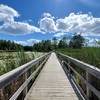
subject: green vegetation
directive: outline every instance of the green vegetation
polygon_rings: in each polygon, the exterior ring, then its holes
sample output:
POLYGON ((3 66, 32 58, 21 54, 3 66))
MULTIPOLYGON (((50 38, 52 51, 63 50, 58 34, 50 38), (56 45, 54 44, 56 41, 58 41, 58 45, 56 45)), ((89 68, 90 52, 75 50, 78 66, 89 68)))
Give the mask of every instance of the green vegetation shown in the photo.
POLYGON ((41 55, 43 53, 39 53, 38 51, 38 53, 32 52, 33 51, 33 47, 31 46, 23 46, 13 42, 9 40, 8 41, 6 40, 0 40, 0 75, 1 75, 10 71, 28 62, 41 55), (26 52, 27 50, 28 52, 26 52), (31 52, 29 52, 30 50, 31 52))
POLYGON ((0 51, 0 75, 1 75, 14 69, 32 60, 35 58, 40 56, 41 54, 42 56, 42 53, 30 52, 18 51, 20 52, 6 52, 2 51, 1 53, 0 51))
POLYGON ((67 40, 67 39, 68 38, 64 37, 59 41, 58 46, 58 48, 64 48, 68 47, 67 40))
POLYGON ((56 50, 62 53, 70 56, 85 62, 89 64, 93 65, 99 68, 100 68, 100 48, 92 47, 83 47, 85 48, 77 49, 68 48, 64 49, 58 49, 56 50))
POLYGON ((9 40, 8 41, 4 40, 0 40, 0 50, 4 50, 9 51, 7 50, 12 51, 18 50, 16 51, 18 51, 22 49, 24 47, 16 43, 12 42, 9 40))
MULTIPOLYGON (((32 45, 34 46, 25 46, 19 45, 13 42, 9 41, 0 41, 0 75, 1 75, 10 71, 28 62, 41 55, 41 54, 43 54, 38 52, 43 52, 56 51, 60 52, 64 54, 75 58, 87 63, 95 66, 99 68, 100 68, 100 48, 94 47, 84 47, 84 45, 86 40, 80 35, 75 34, 68 43, 66 36, 65 38, 65 36, 60 40, 56 40, 58 39, 54 37, 52 40, 42 40, 41 42, 34 44, 32 45), (32 52, 35 51, 37 52, 32 52), (29 52, 26 52, 27 51, 29 52)), ((72 73, 73 74, 75 78, 77 83, 82 87, 85 92, 86 90, 85 86, 82 80, 76 74, 72 73)), ((86 74, 86 72, 85 71, 81 69, 77 66, 75 64, 71 63, 72 67, 74 66, 74 69, 79 73, 85 78, 86 74)), ((91 83, 94 83, 97 88, 100 87, 99 85, 100 83, 96 78, 92 76, 92 78, 90 77, 89 79, 91 83)), ((7 86, 6 91, 13 91, 13 88, 8 85, 8 88, 7 86)), ((20 77, 21 81, 19 81, 19 83, 22 82, 23 76, 20 77)), ((18 83, 16 86, 14 82, 14 86, 17 87, 18 83)), ((100 44, 100 42, 97 43, 100 44)), ((17 79, 16 82, 17 84, 17 79)), ((70 72, 72 72, 71 70, 70 72)))
POLYGON ((56 37, 53 38, 51 42, 51 40, 44 40, 40 42, 33 45, 33 50, 41 52, 48 52, 52 50, 55 50, 59 48, 69 48, 67 47, 72 48, 80 48, 84 45, 84 41, 85 39, 80 35, 74 34, 74 35, 70 41, 71 42, 67 43, 67 37, 65 36, 60 40, 58 41, 56 37))
POLYGON ((85 40, 81 35, 79 35, 75 34, 70 41, 69 46, 69 47, 74 48, 79 48, 79 49, 85 44, 83 44, 85 40))
POLYGON ((34 50, 38 51, 47 52, 53 50, 58 51, 65 54, 80 60, 87 63, 97 67, 100 68, 100 48, 94 47, 84 47, 86 40, 79 34, 74 34, 74 35, 69 42, 68 44, 67 39, 65 36, 59 41, 58 42, 57 38, 54 37, 52 40, 52 42, 49 40, 42 41, 39 43, 33 45, 34 50))
POLYGON ((33 47, 31 46, 25 46, 21 45, 9 40, 8 41, 6 40, 0 40, 0 51, 10 51, 8 52, 17 51, 22 51, 20 50, 29 51, 33 51, 33 47))
POLYGON ((53 50, 58 51, 70 56, 85 62, 89 64, 93 65, 99 68, 100 68, 100 48, 94 47, 83 47, 85 42, 85 39, 80 35, 74 34, 74 35, 69 42, 70 43, 67 43, 67 39, 68 38, 64 37, 59 41, 54 37, 52 40, 52 42, 49 40, 42 41, 39 43, 33 45, 34 50, 39 51, 45 52, 53 50))
POLYGON ((54 37, 51 42, 51 40, 43 40, 40 42, 33 45, 33 50, 36 51, 43 52, 47 52, 58 49, 59 48, 65 48, 69 46, 67 46, 66 37, 64 37, 58 42, 57 38, 54 37))
POLYGON ((99 68, 100 68, 100 48, 92 47, 83 47, 84 45, 85 40, 82 36, 78 34, 74 34, 74 35, 69 42, 68 44, 67 39, 65 35, 61 40, 58 41, 56 37, 55 37, 51 40, 42 40, 41 42, 33 44, 33 46, 23 46, 10 41, 0 40, 0 75, 5 73, 15 68, 20 66, 21 65, 22 65, 31 60, 37 57, 33 57, 39 53, 33 53, 33 51, 40 52, 46 52, 53 51, 53 50, 61 52, 65 54, 73 57, 80 60, 95 66, 99 68), (27 51, 32 51, 30 52, 25 52, 27 51))
POLYGON ((33 50, 39 52, 49 52, 49 51, 53 50, 52 45, 50 40, 42 40, 42 41, 33 45, 33 50))

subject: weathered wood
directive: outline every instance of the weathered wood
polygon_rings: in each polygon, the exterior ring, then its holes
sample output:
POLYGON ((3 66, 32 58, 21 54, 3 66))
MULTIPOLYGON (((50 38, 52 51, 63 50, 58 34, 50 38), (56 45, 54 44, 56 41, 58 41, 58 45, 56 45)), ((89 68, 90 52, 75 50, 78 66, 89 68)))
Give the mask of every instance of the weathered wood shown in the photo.
POLYGON ((37 64, 41 61, 43 61, 43 59, 47 57, 50 53, 46 54, 29 62, 11 71, 5 74, 0 76, 0 89, 1 89, 6 86, 12 81, 16 79, 16 78, 20 76, 25 72, 26 72, 33 66, 37 64))
POLYGON ((50 57, 44 67, 41 72, 37 78, 35 82, 28 93, 25 99, 26 100, 78 100, 78 98, 73 89, 70 82, 69 81, 62 68, 55 54, 56 53, 52 53, 50 57))
POLYGON ((73 63, 81 68, 86 71, 90 74, 94 76, 99 79, 100 79, 100 69, 96 67, 83 62, 69 56, 65 55, 61 53, 56 53, 62 57, 61 59, 71 61, 69 62, 73 62, 73 63))
POLYGON ((0 89, 0 100, 4 100, 4 96, 3 89, 0 89))
MULTIPOLYGON (((21 93, 22 91, 26 96, 27 91, 27 87, 31 81, 32 80, 34 80, 39 73, 42 68, 44 64, 47 60, 49 56, 51 53, 48 53, 40 57, 25 64, 15 69, 14 70, 7 73, 1 76, 0 77, 0 100, 8 100, 8 99, 12 100, 16 100, 17 98, 21 93), (17 88, 18 83, 20 83, 21 80, 18 79, 23 77, 21 77, 21 75, 23 76, 24 74, 25 80, 22 79, 24 81, 20 84, 19 85, 17 89, 16 86, 17 88), (29 74, 25 74, 28 73, 28 71, 30 71, 31 69, 31 73, 29 74), (38 66, 33 70, 32 68, 35 66, 38 66), (6 89, 9 88, 9 91, 7 89, 7 92, 6 89), (4 92, 5 90, 6 92, 4 94, 4 92), (25 89, 26 87, 26 91, 25 89), (10 91, 10 94, 9 92, 10 91)), ((23 96, 20 97, 23 98, 23 96)))
MULTIPOLYGON (((45 59, 42 63, 36 70, 36 72, 35 70, 27 80, 26 78, 26 80, 21 86, 14 94, 10 99, 11 100, 16 100, 17 98, 24 89, 25 87, 26 89, 28 84, 31 80, 32 79, 33 79, 39 71, 40 70, 41 70, 43 66, 42 66, 45 62, 47 59, 45 59)), ((27 94, 27 90, 25 94, 26 95, 27 94)))
MULTIPOLYGON (((87 86, 86 87, 82 89, 81 93, 83 90, 86 90, 86 94, 84 91, 85 97, 86 98, 88 98, 85 100, 92 98, 91 96, 91 92, 96 96, 93 98, 97 97, 98 99, 99 100, 100 98, 100 93, 99 89, 98 89, 90 82, 94 80, 90 79, 91 74, 93 78, 93 75, 96 79, 100 81, 100 69, 96 68, 96 67, 83 62, 76 59, 60 53, 57 53, 59 58, 61 61, 62 62, 63 62, 67 65, 68 69, 69 70, 67 71, 72 70, 72 73, 73 71, 72 75, 71 73, 69 73, 71 77, 69 78, 72 78, 73 81, 73 74, 74 72, 75 76, 76 74, 82 82, 83 83, 87 86), (74 65, 78 66, 77 67, 84 71, 85 71, 86 78, 83 77, 74 67, 74 65), (71 65, 69 64, 71 63, 75 64, 73 65, 71 65), (71 62, 69 63, 68 64, 68 61, 71 62)), ((95 100, 94 98, 93 100, 95 100)))

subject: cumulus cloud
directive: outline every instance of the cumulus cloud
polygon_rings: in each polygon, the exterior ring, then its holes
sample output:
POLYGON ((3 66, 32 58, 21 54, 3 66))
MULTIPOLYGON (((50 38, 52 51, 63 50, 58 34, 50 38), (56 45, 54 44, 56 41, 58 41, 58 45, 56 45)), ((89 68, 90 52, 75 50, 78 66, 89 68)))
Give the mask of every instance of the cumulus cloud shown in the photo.
POLYGON ((79 14, 71 13, 70 15, 62 19, 57 19, 57 23, 56 24, 57 28, 59 31, 68 32, 75 32, 79 33, 77 32, 86 33, 94 33, 99 34, 100 32, 99 28, 100 29, 99 25, 100 27, 100 18, 95 18, 91 15, 87 14, 79 14))
POLYGON ((0 7, 0 21, 9 22, 10 22, 14 21, 14 17, 19 17, 19 13, 17 11, 10 7, 6 5, 1 4, 0 7))
POLYGON ((34 39, 29 39, 25 41, 14 41, 14 42, 25 46, 29 45, 27 46, 31 46, 35 43, 37 43, 41 41, 42 40, 34 39))
POLYGON ((84 14, 80 13, 74 14, 76 13, 71 13, 67 16, 66 16, 63 18, 55 19, 52 15, 48 13, 44 13, 43 16, 43 18, 41 18, 40 23, 40 29, 44 31, 45 32, 54 33, 58 33, 58 35, 61 33, 70 32, 74 33, 77 32, 75 33, 90 34, 96 34, 96 35, 100 34, 100 18, 93 17, 92 14, 84 14))
POLYGON ((43 13, 43 15, 41 16, 46 17, 53 18, 51 14, 49 13, 43 13))
POLYGON ((43 19, 42 17, 39 23, 40 25, 40 29, 45 32, 54 33, 58 30, 57 29, 55 24, 54 17, 50 16, 52 15, 48 13, 44 13, 43 15, 43 19))
POLYGON ((18 22, 15 22, 11 23, 6 23, 1 26, 0 27, 0 32, 4 33, 13 34, 26 34, 34 32, 40 32, 40 29, 30 25, 26 23, 18 22))
POLYGON ((68 32, 73 33, 77 32, 75 33, 89 34, 93 34, 100 35, 100 18, 93 17, 91 14, 84 14, 80 13, 74 14, 76 13, 71 13, 67 16, 66 16, 63 18, 57 18, 53 16, 49 13, 44 13, 42 16, 42 17, 39 22, 39 26, 40 26, 39 28, 29 24, 26 20, 26 22, 19 22, 15 20, 15 17, 19 17, 20 15, 16 10, 6 5, 0 5, 0 33, 17 34, 27 34, 35 32, 48 33, 57 33, 54 35, 58 37, 68 32))
POLYGON ((28 34, 34 32, 41 32, 40 29, 27 23, 23 22, 19 22, 15 21, 15 19, 13 18, 18 17, 20 16, 18 12, 14 9, 6 5, 0 5, 0 22, 4 23, 1 25, 0 26, 0 33, 16 34, 28 34))

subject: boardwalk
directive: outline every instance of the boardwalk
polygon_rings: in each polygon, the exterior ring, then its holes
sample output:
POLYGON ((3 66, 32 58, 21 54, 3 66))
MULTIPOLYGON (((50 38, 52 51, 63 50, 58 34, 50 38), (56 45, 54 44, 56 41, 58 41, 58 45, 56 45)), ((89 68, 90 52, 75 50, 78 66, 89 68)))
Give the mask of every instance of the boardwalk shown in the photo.
POLYGON ((35 82, 31 88, 25 99, 26 100, 78 100, 78 98, 75 93, 69 81, 62 68, 55 54, 56 53, 52 53, 50 57, 46 63, 44 67, 41 72, 37 78, 35 82))

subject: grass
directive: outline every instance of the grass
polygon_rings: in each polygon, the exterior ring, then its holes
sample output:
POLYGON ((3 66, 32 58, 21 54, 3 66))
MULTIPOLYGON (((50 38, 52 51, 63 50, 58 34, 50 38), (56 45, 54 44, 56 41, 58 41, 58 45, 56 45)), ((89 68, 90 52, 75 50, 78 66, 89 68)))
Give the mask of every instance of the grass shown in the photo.
POLYGON ((82 61, 92 65, 96 67, 100 68, 100 48, 92 47, 85 47, 81 49, 72 49, 68 48, 64 49, 58 49, 57 51, 61 52, 62 53, 70 56, 82 61))
POLYGON ((1 75, 10 71, 28 62, 34 59, 35 58, 36 58, 43 54, 44 53, 30 52, 22 52, 24 51, 18 52, 2 52, 4 51, 0 52, 0 75, 1 75))
MULTIPOLYGON (((35 52, 22 52, 24 51, 16 52, 6 52, 2 51, 1 53, 0 51, 0 75, 4 74, 22 65, 40 56, 44 54, 45 53, 35 52)), ((25 72, 24 74, 19 76, 20 77, 16 77, 16 79, 10 82, 7 86, 3 87, 3 91, 0 92, 0 97, 2 100, 9 99, 10 99, 10 98, 18 88, 22 85, 25 80, 26 77, 25 72)), ((28 77, 29 77, 30 74, 33 70, 33 68, 31 72, 30 73, 30 69, 29 69, 27 78, 28 77)), ((33 67, 35 67, 34 65, 33 67)))

